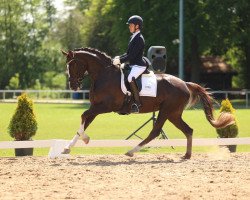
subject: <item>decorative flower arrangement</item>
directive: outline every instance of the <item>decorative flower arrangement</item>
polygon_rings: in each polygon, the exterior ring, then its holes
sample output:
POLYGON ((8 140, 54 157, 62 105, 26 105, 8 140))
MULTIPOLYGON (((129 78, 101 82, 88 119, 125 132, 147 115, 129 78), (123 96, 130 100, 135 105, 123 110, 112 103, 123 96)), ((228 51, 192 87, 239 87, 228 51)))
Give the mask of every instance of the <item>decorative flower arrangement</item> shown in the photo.
POLYGON ((37 123, 35 115, 33 111, 33 104, 32 100, 28 98, 27 94, 23 93, 22 95, 18 97, 18 104, 14 114, 11 119, 8 128, 10 136, 16 140, 17 141, 30 140, 32 136, 36 135, 37 127, 37 123))
MULTIPOLYGON (((217 133, 219 138, 233 138, 237 137, 238 133, 238 126, 236 120, 235 121, 235 123, 227 126, 223 128, 216 129, 217 133)), ((230 113, 234 118, 235 119, 235 114, 234 116, 235 110, 231 103, 228 99, 224 99, 221 104, 220 113, 225 112, 230 113)), ((228 145, 227 148, 228 148, 230 152, 236 152, 236 145, 228 145)))

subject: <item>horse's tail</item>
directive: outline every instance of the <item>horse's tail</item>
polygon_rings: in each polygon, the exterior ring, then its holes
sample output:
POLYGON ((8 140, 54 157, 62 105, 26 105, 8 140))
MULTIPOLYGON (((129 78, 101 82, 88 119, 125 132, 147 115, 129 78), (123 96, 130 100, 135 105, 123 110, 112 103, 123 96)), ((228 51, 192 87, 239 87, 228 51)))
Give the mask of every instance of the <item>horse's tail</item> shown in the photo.
POLYGON ((215 118, 214 120, 213 111, 213 104, 212 104, 214 100, 210 93, 204 88, 197 84, 189 82, 185 82, 187 86, 190 91, 190 97, 189 106, 193 106, 194 105, 200 100, 203 106, 206 117, 209 122, 213 127, 218 128, 222 128, 234 123, 235 123, 235 120, 233 115, 229 113, 223 112, 220 115, 217 120, 215 118))

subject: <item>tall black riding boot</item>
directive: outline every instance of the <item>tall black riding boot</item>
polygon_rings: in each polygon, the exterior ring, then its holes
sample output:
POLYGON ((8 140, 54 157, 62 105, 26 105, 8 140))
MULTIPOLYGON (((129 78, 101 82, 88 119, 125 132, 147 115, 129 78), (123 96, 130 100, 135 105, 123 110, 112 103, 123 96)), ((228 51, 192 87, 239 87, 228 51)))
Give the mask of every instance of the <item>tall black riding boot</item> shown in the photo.
POLYGON ((139 92, 134 79, 129 83, 130 85, 131 91, 133 95, 134 99, 134 102, 131 107, 131 113, 139 113, 139 107, 141 107, 140 99, 139 96, 139 92))

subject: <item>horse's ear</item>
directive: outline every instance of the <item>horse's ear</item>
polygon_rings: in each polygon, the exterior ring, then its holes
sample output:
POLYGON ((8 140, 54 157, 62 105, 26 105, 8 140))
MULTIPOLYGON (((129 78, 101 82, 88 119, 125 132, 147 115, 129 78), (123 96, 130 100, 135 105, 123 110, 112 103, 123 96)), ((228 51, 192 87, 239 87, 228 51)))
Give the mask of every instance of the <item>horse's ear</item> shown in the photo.
POLYGON ((63 50, 61 50, 62 54, 66 56, 69 54, 63 50))
POLYGON ((70 50, 68 53, 68 55, 70 58, 74 58, 74 52, 70 50))

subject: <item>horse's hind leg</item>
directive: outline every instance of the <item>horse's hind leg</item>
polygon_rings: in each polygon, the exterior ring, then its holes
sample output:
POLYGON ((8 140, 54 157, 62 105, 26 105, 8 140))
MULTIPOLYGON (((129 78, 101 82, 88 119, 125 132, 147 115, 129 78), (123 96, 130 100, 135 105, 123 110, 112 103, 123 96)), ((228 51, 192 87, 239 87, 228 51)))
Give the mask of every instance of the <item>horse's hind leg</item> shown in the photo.
POLYGON ((179 129, 184 133, 187 139, 187 147, 185 156, 182 158, 186 159, 190 159, 191 158, 192 150, 192 139, 193 129, 188 126, 183 120, 181 117, 181 114, 177 116, 169 116, 169 121, 172 123, 179 129))
POLYGON ((167 119, 167 116, 165 112, 161 111, 159 113, 156 121, 153 128, 147 138, 145 139, 138 145, 131 150, 126 153, 125 155, 132 157, 136 151, 137 152, 141 150, 140 149, 158 136, 159 136, 161 130, 164 124, 167 119))

